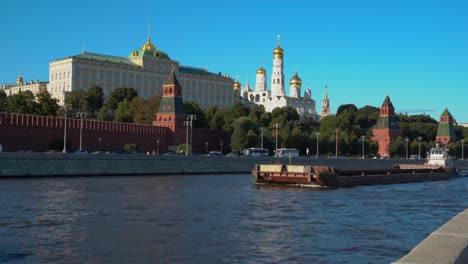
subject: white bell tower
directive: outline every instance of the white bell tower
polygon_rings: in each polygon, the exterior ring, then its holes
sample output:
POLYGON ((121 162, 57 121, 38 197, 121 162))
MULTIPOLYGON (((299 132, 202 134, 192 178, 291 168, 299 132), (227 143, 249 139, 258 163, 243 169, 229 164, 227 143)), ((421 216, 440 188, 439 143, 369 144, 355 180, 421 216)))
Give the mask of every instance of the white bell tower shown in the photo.
POLYGON ((273 51, 273 66, 271 78, 271 96, 285 96, 284 80, 283 63, 284 51, 280 46, 280 35, 278 34, 277 46, 273 51))

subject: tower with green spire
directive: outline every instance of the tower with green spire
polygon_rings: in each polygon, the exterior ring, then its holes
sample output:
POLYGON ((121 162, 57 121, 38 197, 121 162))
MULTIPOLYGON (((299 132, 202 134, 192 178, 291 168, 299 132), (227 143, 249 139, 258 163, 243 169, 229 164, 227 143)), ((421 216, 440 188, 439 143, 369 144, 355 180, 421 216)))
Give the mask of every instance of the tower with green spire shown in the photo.
POLYGON ((184 122, 187 117, 184 107, 182 96, 182 88, 179 83, 175 74, 174 67, 170 73, 165 85, 162 86, 163 94, 159 108, 159 109, 153 122, 154 126, 166 127, 170 129, 173 133, 173 137, 172 142, 175 144, 180 144, 184 142, 184 122))
POLYGON ((394 107, 388 95, 386 97, 380 109, 380 115, 375 126, 374 125, 373 131, 374 137, 372 139, 378 141, 379 146, 379 150, 378 152, 381 157, 389 157, 388 146, 392 140, 394 140, 401 135, 401 131, 399 126, 397 117, 395 116, 394 107))
POLYGON ((446 107, 444 111, 441 115, 436 137, 436 142, 441 142, 439 143, 445 144, 456 141, 456 139, 454 127, 453 123, 454 121, 453 117, 447 108, 446 107))

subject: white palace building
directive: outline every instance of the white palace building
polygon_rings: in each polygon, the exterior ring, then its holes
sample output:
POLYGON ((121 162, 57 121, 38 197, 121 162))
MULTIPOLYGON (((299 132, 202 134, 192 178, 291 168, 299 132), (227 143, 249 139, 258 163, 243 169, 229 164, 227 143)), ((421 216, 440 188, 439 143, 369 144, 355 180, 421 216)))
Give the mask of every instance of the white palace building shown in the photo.
POLYGON ((280 37, 278 34, 278 41, 277 46, 273 51, 273 64, 271 78, 271 92, 267 88, 266 70, 262 67, 259 68, 256 73, 256 77, 255 90, 252 90, 247 82, 241 93, 241 84, 237 81, 235 82, 234 87, 237 95, 241 95, 241 102, 245 105, 251 107, 254 105, 263 105, 266 111, 270 112, 275 108, 287 107, 287 106, 295 108, 301 118, 310 118, 319 122, 320 118, 315 109, 317 103, 311 97, 311 91, 308 87, 304 92, 304 96, 301 97, 302 80, 297 73, 290 79, 290 95, 286 97, 285 87, 284 64, 283 66, 284 51, 280 46, 280 37))
MULTIPOLYGON (((121 57, 87 52, 51 62, 49 66, 49 82, 46 87, 49 92, 63 106, 64 100, 70 91, 82 89, 86 92, 92 85, 97 85, 103 88, 105 99, 109 96, 113 90, 123 87, 134 88, 140 97, 146 98, 156 95, 162 95, 162 86, 173 67, 183 90, 183 101, 195 101, 203 109, 213 106, 224 108, 232 106, 234 102, 233 81, 229 76, 210 72, 205 69, 180 65, 178 61, 172 60, 167 53, 157 49, 148 36, 147 42, 142 45, 140 49, 134 51, 127 57, 121 57)), ((3 89, 9 94, 14 94, 20 91, 30 90, 27 88, 36 82, 27 85, 22 80, 15 85, 3 85, 3 89)))

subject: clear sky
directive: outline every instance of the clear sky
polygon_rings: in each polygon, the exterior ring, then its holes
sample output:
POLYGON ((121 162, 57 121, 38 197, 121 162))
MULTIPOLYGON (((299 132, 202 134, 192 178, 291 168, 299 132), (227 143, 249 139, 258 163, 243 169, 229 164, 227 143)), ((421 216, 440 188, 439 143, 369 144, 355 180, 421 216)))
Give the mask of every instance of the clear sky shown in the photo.
POLYGON ((81 53, 84 41, 85 51, 125 57, 146 42, 149 16, 152 43, 183 65, 206 68, 213 72, 228 73, 245 85, 246 81, 254 87, 256 70, 262 65, 267 71, 269 85, 272 65, 272 52, 276 45, 277 34, 281 34, 281 45, 285 52, 285 77, 288 84, 296 69, 303 82, 303 92, 308 85, 317 104, 316 110, 320 113, 324 91, 324 85, 328 85, 331 109, 334 113, 340 104, 354 103, 358 108, 367 105, 380 106, 386 95, 390 95, 397 112, 412 114, 426 113, 437 119, 447 106, 458 122, 468 122, 468 1, 410 1, 406 0, 332 1, 278 1, 272 0, 200 1, 126 1, 120 0, 108 1, 70 0, 32 1, 0 0, 1 19, 0 28, 0 83, 14 83, 19 73, 27 80, 48 80, 49 62, 81 53))

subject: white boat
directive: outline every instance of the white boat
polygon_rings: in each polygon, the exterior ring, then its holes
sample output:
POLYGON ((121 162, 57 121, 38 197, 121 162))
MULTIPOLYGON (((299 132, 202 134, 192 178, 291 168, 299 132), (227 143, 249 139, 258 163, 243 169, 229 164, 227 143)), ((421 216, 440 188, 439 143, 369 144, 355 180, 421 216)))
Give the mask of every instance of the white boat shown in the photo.
POLYGON ((428 159, 426 163, 425 164, 432 166, 437 166, 445 168, 449 170, 453 170, 453 163, 451 159, 449 158, 447 150, 445 148, 441 148, 438 143, 437 145, 436 143, 436 147, 430 149, 428 153, 428 159))

